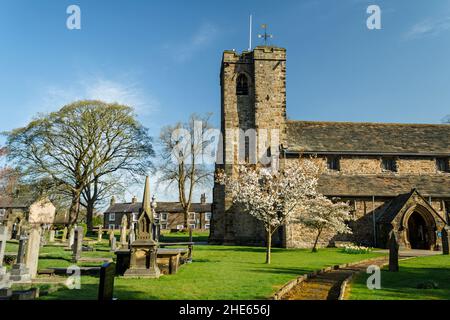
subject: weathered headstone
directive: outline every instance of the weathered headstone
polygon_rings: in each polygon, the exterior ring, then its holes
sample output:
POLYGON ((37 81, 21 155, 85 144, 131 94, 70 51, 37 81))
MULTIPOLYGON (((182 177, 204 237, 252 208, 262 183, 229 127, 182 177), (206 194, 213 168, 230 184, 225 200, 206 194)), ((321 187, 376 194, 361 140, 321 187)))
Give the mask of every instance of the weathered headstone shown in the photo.
POLYGON ((116 238, 114 236, 111 241, 111 252, 113 252, 117 250, 116 238))
POLYGON ((120 239, 120 244, 122 248, 127 247, 127 228, 128 226, 127 217, 125 213, 122 218, 121 224, 120 239))
POLYGON ((399 245, 397 236, 394 230, 392 230, 389 235, 389 271, 392 272, 398 272, 399 270, 399 245))
POLYGON ((3 266, 3 262, 6 245, 6 243, 8 235, 8 228, 5 226, 0 226, 0 275, 1 273, 1 269, 3 266))
POLYGON ((68 239, 67 238, 68 229, 66 226, 63 230, 61 241, 64 242, 68 239))
POLYGON ((114 238, 115 240, 115 237, 114 230, 110 230, 109 233, 109 245, 112 246, 112 242, 114 238))
POLYGON ((25 264, 29 271, 30 275, 33 280, 37 275, 38 264, 39 254, 40 249, 41 235, 42 231, 40 225, 35 225, 30 229, 28 239, 28 243, 25 256, 25 264))
POLYGON ((98 227, 98 240, 96 241, 100 242, 102 241, 103 235, 103 227, 104 226, 100 225, 98 227))
POLYGON ((70 229, 69 236, 68 247, 71 249, 73 247, 74 239, 74 235, 76 226, 75 226, 71 228, 70 229))
POLYGON ((113 300, 114 284, 115 271, 116 267, 114 263, 106 263, 102 265, 100 272, 100 279, 98 296, 98 300, 113 300))
POLYGON ((30 282, 31 278, 29 272, 29 271, 24 262, 25 260, 25 256, 28 238, 26 234, 22 233, 19 239, 19 245, 17 258, 16 262, 13 266, 10 273, 11 273, 10 280, 17 282, 30 282))
POLYGON ((20 220, 20 221, 17 226, 16 235, 15 239, 18 240, 20 240, 20 235, 21 237, 22 232, 24 229, 25 219, 24 219, 20 220))
POLYGON ((49 236, 49 242, 51 243, 55 242, 55 231, 53 228, 51 231, 50 229, 49 236))
POLYGON ((74 229, 74 242, 72 248, 72 262, 76 263, 81 257, 82 250, 83 236, 83 227, 78 227, 74 229))
POLYGON ((9 288, 10 286, 9 275, 6 271, 6 267, 3 266, 3 262, 6 245, 6 243, 8 236, 8 228, 5 226, 0 226, 0 289, 9 288))
POLYGON ((448 227, 444 227, 441 233, 442 235, 442 242, 443 254, 445 255, 449 255, 450 248, 450 228, 448 227))
POLYGON ((48 231, 48 230, 41 229, 41 233, 40 246, 41 248, 45 246, 44 245, 48 244, 47 243, 47 236, 49 232, 48 231))
POLYGON ((131 244, 136 240, 135 228, 133 223, 130 228, 129 237, 129 245, 131 248, 131 244))

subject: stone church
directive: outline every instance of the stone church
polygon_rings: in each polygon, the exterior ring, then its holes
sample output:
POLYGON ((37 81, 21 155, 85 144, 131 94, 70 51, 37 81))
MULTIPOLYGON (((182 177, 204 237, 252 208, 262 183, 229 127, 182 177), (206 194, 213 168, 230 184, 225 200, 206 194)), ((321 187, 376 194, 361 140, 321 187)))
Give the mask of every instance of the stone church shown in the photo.
MULTIPOLYGON (((267 155, 281 162, 312 155, 319 164, 325 168, 319 180, 319 191, 326 196, 339 198, 351 204, 354 221, 348 222, 353 232, 349 235, 327 234, 321 240, 320 246, 334 245, 338 242, 350 242, 373 247, 386 247, 388 234, 392 229, 397 233, 401 247, 432 250, 441 247, 441 229, 449 223, 450 205, 450 125, 333 122, 299 121, 288 120, 286 116, 286 50, 278 47, 261 46, 238 55, 235 51, 224 51, 221 67, 221 130, 223 137, 223 159, 216 164, 216 168, 222 168, 229 174, 242 159, 237 145, 243 142, 242 138, 232 134, 236 129, 275 130, 279 132, 278 145, 268 144, 267 155)), ((229 193, 223 185, 215 184, 213 192, 213 201, 210 242, 218 244, 253 245, 263 245, 265 233, 261 223, 233 206, 229 193)), ((284 226, 274 235, 273 242, 279 246, 291 248, 312 246, 313 234, 299 224, 292 223, 284 226)), ((246 147, 249 141, 245 138, 246 147)))

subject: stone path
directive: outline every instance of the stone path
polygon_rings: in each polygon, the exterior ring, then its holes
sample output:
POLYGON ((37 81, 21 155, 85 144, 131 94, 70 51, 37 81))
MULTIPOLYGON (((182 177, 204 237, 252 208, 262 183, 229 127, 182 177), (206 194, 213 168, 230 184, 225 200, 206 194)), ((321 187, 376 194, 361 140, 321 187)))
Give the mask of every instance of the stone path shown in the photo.
MULTIPOLYGON (((335 270, 320 274, 313 278, 310 278, 293 287, 283 298, 283 300, 338 300, 342 284, 348 277, 360 272, 366 272, 368 265, 376 265, 381 266, 389 262, 388 255, 377 259, 366 262, 362 262, 353 266, 335 270)), ((404 259, 414 257, 441 254, 441 252, 436 252, 421 250, 407 250, 399 252, 400 258, 404 259)), ((388 251, 380 250, 379 253, 385 253, 388 251)))
POLYGON ((330 271, 316 276, 316 277, 305 280, 296 286, 288 293, 283 298, 283 300, 338 300, 341 286, 344 280, 348 278, 349 276, 358 272, 365 271, 369 265, 381 265, 388 262, 388 257, 379 257, 381 258, 368 262, 364 262, 345 268, 330 271))

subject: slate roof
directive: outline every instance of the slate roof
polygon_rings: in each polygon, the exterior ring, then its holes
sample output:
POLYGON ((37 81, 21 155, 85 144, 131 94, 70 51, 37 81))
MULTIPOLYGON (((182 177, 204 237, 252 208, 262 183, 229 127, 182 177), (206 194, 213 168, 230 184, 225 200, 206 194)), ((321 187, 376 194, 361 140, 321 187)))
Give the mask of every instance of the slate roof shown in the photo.
POLYGON ((26 209, 30 207, 35 201, 37 199, 27 198, 18 198, 14 199, 6 198, 0 198, 0 209, 26 209))
POLYGON ((429 209, 435 213, 437 217, 442 218, 435 210, 421 195, 418 191, 414 189, 408 193, 399 195, 391 200, 387 208, 383 211, 382 215, 378 217, 377 221, 381 223, 391 223, 406 204, 409 199, 416 193, 424 200, 424 205, 426 205, 429 209))
POLYGON ((410 192, 413 189, 417 189, 423 197, 429 196, 436 197, 450 198, 450 175, 446 174, 440 175, 403 175, 399 176, 386 174, 387 175, 329 175, 325 174, 320 177, 319 182, 319 191, 328 196, 377 196, 390 197, 410 192))
POLYGON ((371 123, 333 122, 287 121, 287 144, 288 152, 338 153, 342 154, 349 153, 371 154, 440 155, 450 155, 450 124, 405 124, 371 123))
POLYGON ((377 221, 383 223, 390 223, 396 216, 413 194, 416 191, 414 190, 409 193, 403 194, 402 194, 392 199, 388 207, 383 211, 382 215, 378 217, 377 221))
MULTIPOLYGON (((104 213, 139 213, 139 211, 142 206, 142 202, 137 202, 135 203, 117 203, 109 207, 104 213)), ((180 213, 184 212, 182 206, 177 202, 157 202, 156 212, 180 213)), ((191 212, 201 213, 206 212, 211 212, 211 203, 191 203, 191 212)))

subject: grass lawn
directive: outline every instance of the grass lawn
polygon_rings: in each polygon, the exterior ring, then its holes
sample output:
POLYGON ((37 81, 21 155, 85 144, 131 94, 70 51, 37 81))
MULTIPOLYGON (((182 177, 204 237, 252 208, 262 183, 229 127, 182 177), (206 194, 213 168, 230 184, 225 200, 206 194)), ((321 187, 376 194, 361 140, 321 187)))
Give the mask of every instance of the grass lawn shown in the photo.
MULTIPOLYGON (((172 233, 168 232, 164 232, 160 234, 160 242, 188 242, 189 240, 189 232, 180 232, 172 233)), ((207 242, 208 240, 209 235, 209 231, 193 231, 192 233, 192 237, 194 242, 207 242)))
POLYGON ((381 274, 381 290, 369 290, 366 286, 367 274, 361 274, 356 277, 351 285, 348 299, 361 300, 421 300, 450 299, 450 256, 439 255, 435 256, 421 257, 400 261, 400 271, 397 273, 388 272, 385 267, 381 274), (417 289, 418 285, 430 280, 438 283, 438 288, 434 289, 417 289))
MULTIPOLYGON (((265 253, 265 248, 223 246, 205 246, 199 245, 194 247, 193 263, 182 266, 177 275, 167 275, 157 279, 126 279, 118 276, 115 281, 115 296, 120 299, 246 299, 267 299, 279 288, 287 282, 302 274, 328 266, 371 258, 380 255, 375 253, 354 255, 344 253, 339 249, 323 249, 316 253, 312 253, 308 250, 292 249, 273 249, 272 265, 264 265, 265 253)), ((99 279, 97 277, 82 276, 82 289, 74 290, 62 289, 42 298, 47 299, 96 299, 99 279)), ((68 257, 66 252, 62 253, 54 248, 54 257, 45 256, 40 262, 40 267, 53 266, 58 264, 71 265, 67 260, 61 260, 61 256, 68 257)), ((105 252, 108 257, 111 253, 105 252)), ((90 253, 84 253, 87 257, 90 253)), ((47 248, 42 251, 46 252, 47 248)))
MULTIPOLYGON (((40 249, 40 255, 38 265, 38 269, 44 269, 50 267, 67 267, 74 264, 71 262, 72 252, 70 251, 65 251, 65 247, 55 246, 46 246, 40 249)), ((108 241, 103 240, 101 244, 97 244, 93 246, 96 251, 88 252, 83 252, 82 257, 97 257, 114 258, 114 253, 110 252, 110 249, 108 245, 108 241)), ((6 252, 18 252, 18 244, 14 242, 8 242, 6 246, 6 252)), ((80 263, 79 266, 99 266, 99 264, 85 263, 80 263)))

